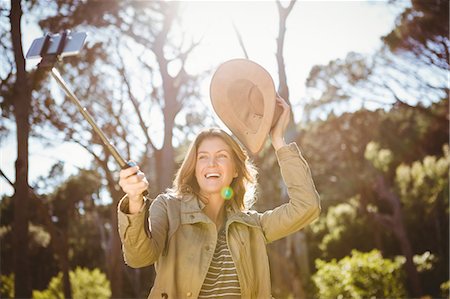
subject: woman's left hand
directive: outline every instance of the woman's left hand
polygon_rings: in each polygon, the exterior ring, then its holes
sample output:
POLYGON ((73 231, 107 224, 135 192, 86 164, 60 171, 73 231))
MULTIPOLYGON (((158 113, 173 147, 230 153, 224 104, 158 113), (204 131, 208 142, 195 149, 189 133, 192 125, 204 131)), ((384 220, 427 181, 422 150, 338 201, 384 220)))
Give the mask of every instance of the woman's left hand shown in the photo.
POLYGON ((270 131, 270 135, 272 142, 273 148, 274 146, 275 151, 282 147, 286 145, 284 138, 284 136, 290 120, 290 107, 283 98, 281 98, 277 93, 276 98, 276 105, 280 106, 283 110, 282 113, 277 121, 270 131))

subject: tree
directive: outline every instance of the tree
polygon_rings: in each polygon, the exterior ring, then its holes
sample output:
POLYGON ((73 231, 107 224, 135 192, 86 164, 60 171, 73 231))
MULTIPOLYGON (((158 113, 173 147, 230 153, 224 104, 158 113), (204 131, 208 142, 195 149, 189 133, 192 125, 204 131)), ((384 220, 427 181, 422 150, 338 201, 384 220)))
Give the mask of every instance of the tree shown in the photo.
MULTIPOLYGON (((302 145, 303 154, 307 157, 314 175, 314 180, 317 188, 320 192, 322 205, 325 210, 330 206, 344 202, 353 197, 361 191, 361 174, 365 173, 366 165, 364 154, 365 148, 368 143, 383 134, 378 129, 387 117, 383 110, 371 111, 362 109, 353 113, 345 113, 338 116, 330 114, 326 120, 311 122, 300 132, 297 142, 302 145)), ((392 123, 388 128, 392 130, 394 125, 392 123)))
MULTIPOLYGON (((339 114, 362 107, 370 109, 382 108, 389 109, 395 106, 415 107, 423 113, 431 113, 432 111, 423 108, 448 97, 448 88, 446 82, 446 71, 439 69, 432 65, 425 65, 420 62, 412 62, 405 57, 394 55, 385 46, 372 56, 350 52, 345 58, 333 60, 324 66, 313 66, 306 83, 307 87, 308 100, 305 106, 305 112, 308 119, 312 119, 323 116, 332 111, 339 114)), ((429 116, 435 119, 436 115, 430 114, 429 116)))
MULTIPOLYGON (((274 294, 281 296, 293 295, 296 298, 306 298, 305 286, 309 280, 309 271, 308 258, 305 234, 301 231, 287 237, 283 240, 269 246, 268 250, 273 272, 286 274, 272 277, 274 294), (288 269, 287 273, 280 269, 288 269)), ((256 209, 263 210, 270 209, 288 200, 287 194, 280 186, 281 177, 278 173, 274 175, 273 168, 276 163, 275 155, 271 147, 264 149, 259 155, 252 158, 259 167, 259 177, 261 182, 274 182, 271 184, 264 183, 260 188, 264 196, 255 206, 256 209), (264 202, 264 198, 271 198, 271 203, 264 202), (274 198, 279 200, 273 201, 274 198)), ((284 50, 284 44, 287 27, 286 24, 289 16, 297 1, 289 1, 287 6, 276 0, 278 15, 278 34, 276 38, 277 50, 275 54, 278 68, 278 73, 279 85, 277 89, 278 94, 290 104, 288 82, 285 69, 284 50)), ((290 140, 295 139, 297 132, 292 113, 291 114, 291 122, 286 136, 290 140)), ((239 41, 246 58, 249 58, 239 31, 235 28, 239 41)))
MULTIPOLYGON (((29 227, 30 237, 29 252, 32 262, 30 266, 33 274, 33 289, 38 288, 42 281, 48 282, 49 276, 53 275, 55 268, 60 270, 62 275, 62 288, 65 299, 73 296, 69 281, 69 271, 72 265, 81 265, 86 264, 85 260, 80 262, 80 254, 85 255, 101 247, 99 238, 104 222, 99 225, 90 223, 89 219, 98 217, 98 210, 102 207, 95 207, 93 200, 100 186, 100 180, 97 173, 90 171, 80 171, 80 173, 66 180, 51 194, 38 195, 31 187, 29 191, 31 199, 28 211, 30 218, 29 227), (71 260, 77 260, 76 264, 71 260)), ((1 201, 2 222, 1 223, 2 233, 0 237, 7 244, 11 234, 9 227, 12 221, 10 216, 12 208, 10 200, 6 198, 1 201)), ((50 172, 48 177, 40 178, 38 183, 48 184, 52 177, 61 177, 63 172, 60 164, 56 164, 50 172)), ((95 261, 104 260, 103 253, 94 257, 93 261, 88 261, 89 265, 105 267, 103 263, 99 265, 95 261)), ((2 246, 2 258, 10 256, 13 249, 9 246, 2 246)), ((11 267, 6 263, 2 263, 2 273, 7 273, 11 271, 11 267)))
POLYGON ((72 176, 63 184, 59 187, 51 197, 50 202, 50 206, 53 213, 52 218, 57 219, 55 225, 48 224, 49 229, 52 237, 52 246, 56 254, 60 270, 63 274, 62 278, 63 282, 64 298, 72 297, 74 293, 72 293, 69 275, 70 267, 69 248, 70 228, 77 226, 76 218, 77 210, 77 206, 80 201, 84 201, 88 202, 98 190, 100 187, 100 180, 96 174, 91 172, 82 172, 77 176, 72 176))
MULTIPOLYGON (((416 163, 428 156, 436 156, 427 160, 430 169, 436 169, 432 161, 439 161, 443 155, 442 147, 447 141, 445 129, 448 124, 443 116, 433 120, 429 115, 445 116, 449 105, 446 99, 427 108, 432 111, 424 113, 413 108, 402 106, 395 107, 389 111, 380 110, 374 111, 361 110, 353 113, 346 113, 339 116, 330 115, 327 120, 311 123, 301 135, 301 144, 315 175, 314 179, 321 195, 324 218, 311 225, 312 229, 310 248, 312 257, 327 258, 339 258, 350 253, 350 249, 368 250, 374 247, 382 251, 385 256, 404 254, 399 244, 399 234, 393 233, 400 228, 398 224, 383 225, 375 219, 377 214, 382 218, 394 217, 393 206, 386 201, 382 191, 394 192, 401 201, 399 213, 403 215, 400 226, 409 239, 405 241, 412 248, 412 254, 408 257, 412 269, 413 254, 422 254, 433 243, 433 253, 443 252, 436 255, 445 262, 448 250, 445 245, 437 248, 436 244, 445 244, 446 236, 439 228, 447 227, 447 216, 442 212, 446 210, 446 200, 437 200, 435 210, 428 206, 427 210, 434 211, 429 223, 437 223, 431 226, 422 224, 425 216, 416 214, 426 208, 422 205, 409 209, 400 195, 395 177, 397 166, 416 163), (381 175, 367 161, 364 154, 367 147, 371 153, 367 156, 381 169, 385 169, 382 176, 386 187, 382 188, 372 183, 381 175), (351 235, 355 236, 363 234, 368 238, 364 241, 363 235, 359 238, 347 238, 351 235), (356 220, 350 220, 356 208, 356 220), (373 139, 380 146, 369 145, 373 139), (353 227, 362 220, 361 227, 353 227)), ((438 296, 438 278, 433 281, 429 278, 424 289, 427 293, 438 296)), ((428 182, 422 186, 427 190, 442 190, 443 175, 439 180, 428 182)), ((447 275, 444 269, 437 268, 429 274, 422 276, 443 277, 447 275)), ((433 191, 440 198, 445 198, 446 194, 433 191)), ((418 197, 425 199, 431 196, 421 193, 418 197)))
MULTIPOLYGON (((384 163, 385 172, 378 175, 373 186, 369 186, 366 182, 374 178, 372 166, 366 164, 359 154, 357 171, 342 173, 346 178, 354 177, 353 173, 361 175, 353 183, 358 190, 351 186, 349 195, 354 192, 360 196, 361 212, 369 214, 375 222, 391 231, 400 245, 402 254, 406 256, 406 265, 412 296, 422 296, 421 283, 413 261, 413 255, 420 247, 412 245, 411 234, 407 237, 408 225, 403 216, 408 215, 403 210, 399 195, 395 189, 394 170, 399 164, 422 159, 426 154, 441 155, 437 152, 448 139, 448 86, 446 78, 448 67, 448 47, 449 43, 448 30, 448 2, 434 1, 429 5, 419 1, 413 1, 412 7, 406 9, 397 20, 396 26, 388 36, 384 38, 385 46, 372 56, 349 53, 345 59, 338 59, 325 66, 316 66, 311 71, 307 83, 311 96, 306 108, 307 114, 312 119, 332 111, 339 114, 348 109, 350 104, 361 103, 363 107, 373 108, 382 106, 393 112, 364 136, 363 141, 369 136, 380 142, 395 153, 389 167, 384 163), (420 122, 411 126, 405 119, 420 122), (397 111, 405 111, 405 115, 399 115, 397 111)), ((388 158, 385 151, 375 150, 377 158, 388 158)), ((337 169, 345 168, 341 166, 337 165, 337 169)), ((336 169, 329 168, 333 173, 336 169)), ((360 142, 364 146, 368 143, 360 142)), ((344 196, 344 200, 350 197, 344 196)))
MULTIPOLYGON (((427 2, 419 1, 412 1, 412 6, 407 8, 397 17, 396 25, 388 35, 383 38, 384 44, 374 55, 364 55, 356 53, 350 53, 343 59, 337 59, 324 66, 317 66, 313 67, 307 80, 308 100, 306 111, 310 117, 316 117, 319 110, 336 111, 348 110, 351 104, 358 104, 368 107, 383 107, 388 108, 394 105, 413 106, 424 113, 432 112, 422 107, 448 97, 447 75, 449 55, 448 49, 450 45, 448 30, 448 2, 438 0, 427 2)), ((431 114, 430 117, 437 117, 431 114)))
POLYGON ((15 286, 15 296, 22 298, 26 298, 31 296, 31 285, 29 272, 28 235, 28 222, 29 216, 27 215, 29 198, 28 193, 28 141, 30 129, 29 118, 31 106, 31 91, 29 78, 25 69, 25 61, 22 49, 22 37, 21 28, 22 8, 21 1, 11 1, 10 21, 11 25, 11 37, 14 54, 15 68, 16 71, 14 85, 14 93, 15 99, 13 103, 13 107, 16 124, 17 143, 16 178, 14 185, 14 221, 13 230, 15 286))
POLYGON ((395 181, 396 191, 399 195, 404 211, 404 220, 409 230, 414 232, 410 238, 411 242, 417 253, 430 253, 439 261, 429 269, 426 273, 421 273, 420 268, 418 270, 424 286, 424 293, 439 295, 439 285, 436 283, 443 283, 448 275, 448 268, 444 265, 448 264, 449 241, 448 232, 449 206, 448 197, 449 184, 448 177, 450 164, 448 148, 448 144, 444 144, 442 155, 438 156, 428 155, 421 160, 412 162, 411 164, 402 163, 396 168, 395 175, 395 181))
MULTIPOLYGON (((100 38, 92 46, 88 45, 82 63, 76 59, 68 59, 67 62, 77 66, 71 69, 61 65, 63 73, 75 87, 76 93, 83 101, 102 129, 128 160, 133 157, 150 176, 152 197, 170 186, 175 167, 175 138, 177 131, 193 130, 197 126, 201 125, 201 121, 184 126, 179 116, 182 110, 189 120, 195 119, 192 110, 198 109, 198 104, 192 104, 198 93, 197 81, 200 77, 189 75, 185 69, 185 64, 190 52, 196 47, 197 43, 189 43, 182 40, 181 44, 174 44, 170 39, 171 31, 178 26, 177 13, 178 5, 174 3, 154 2, 131 2, 111 6, 103 3, 57 2, 56 7, 57 15, 41 21, 40 25, 53 33, 65 28, 95 31, 100 38), (159 150, 152 135, 154 120, 149 117, 156 110, 162 112, 163 143, 159 150), (133 63, 140 65, 140 71, 134 71, 133 63), (78 86, 88 86, 88 88, 78 88, 78 86), (108 41, 102 42, 105 35, 108 41), (140 51, 141 55, 136 55, 136 51, 140 51)), ((43 99, 40 103, 40 117, 65 134, 65 141, 75 141, 90 153, 106 179, 106 185, 113 200, 110 212, 112 228, 117 226, 116 208, 118 201, 123 195, 117 184, 117 166, 111 161, 112 157, 97 137, 89 133, 90 129, 71 104, 66 102, 58 106, 49 90, 41 90, 40 95, 43 99)), ((123 260, 116 257, 122 256, 120 242, 117 232, 113 229, 109 245, 108 265, 109 269, 108 274, 112 284, 112 297, 122 297, 122 274, 125 268, 123 260)), ((42 136, 36 127, 35 132, 42 136)))
MULTIPOLYGON (((374 220, 385 228, 391 230, 400 245, 401 251, 406 260, 405 265, 407 275, 413 296, 418 296, 423 294, 422 285, 418 275, 418 272, 413 262, 413 250, 404 221, 404 212, 401 205, 400 199, 396 193, 392 190, 393 186, 388 181, 383 174, 376 174, 373 185, 373 190, 378 203, 371 207, 369 198, 362 198, 362 209, 366 211, 374 220), (379 206, 385 205, 388 213, 379 212, 379 206)), ((375 143, 369 143, 366 148, 365 157, 372 162, 375 168, 382 172, 387 172, 390 165, 392 153, 387 150, 379 149, 375 143)))
POLYGON ((412 55, 414 59, 421 61, 425 64, 432 65, 444 70, 449 70, 449 49, 450 45, 449 36, 449 28, 448 24, 449 18, 449 2, 437 0, 428 1, 412 0, 410 7, 406 8, 396 20, 396 27, 382 39, 390 50, 401 55, 412 55))

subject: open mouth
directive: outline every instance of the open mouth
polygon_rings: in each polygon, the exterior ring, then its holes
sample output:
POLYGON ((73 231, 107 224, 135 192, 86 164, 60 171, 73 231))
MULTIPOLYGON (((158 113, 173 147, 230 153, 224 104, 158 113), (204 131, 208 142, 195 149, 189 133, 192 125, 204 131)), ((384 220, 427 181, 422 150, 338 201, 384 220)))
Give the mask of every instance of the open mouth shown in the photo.
POLYGON ((218 173, 206 173, 205 176, 206 179, 217 179, 221 177, 222 176, 218 173))

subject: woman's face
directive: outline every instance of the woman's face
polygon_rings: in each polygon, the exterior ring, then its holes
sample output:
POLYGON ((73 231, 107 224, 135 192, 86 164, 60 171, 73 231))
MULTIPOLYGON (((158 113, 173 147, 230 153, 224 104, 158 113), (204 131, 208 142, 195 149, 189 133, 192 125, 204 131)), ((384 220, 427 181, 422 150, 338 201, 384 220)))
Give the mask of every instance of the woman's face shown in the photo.
POLYGON ((200 189, 200 193, 205 195, 220 194, 222 188, 230 186, 231 183, 234 177, 237 177, 237 171, 236 171, 232 155, 232 150, 220 137, 211 137, 203 140, 198 147, 196 160, 195 175, 200 189))

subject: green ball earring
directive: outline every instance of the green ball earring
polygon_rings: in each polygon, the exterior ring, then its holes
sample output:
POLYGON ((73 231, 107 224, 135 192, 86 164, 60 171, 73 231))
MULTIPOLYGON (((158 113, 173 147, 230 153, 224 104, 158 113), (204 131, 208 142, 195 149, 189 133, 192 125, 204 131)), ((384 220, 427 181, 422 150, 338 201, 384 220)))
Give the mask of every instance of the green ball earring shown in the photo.
POLYGON ((225 198, 223 199, 228 200, 232 198, 233 197, 233 193, 234 193, 232 188, 228 186, 229 187, 226 187, 222 188, 221 193, 222 198, 225 198))

